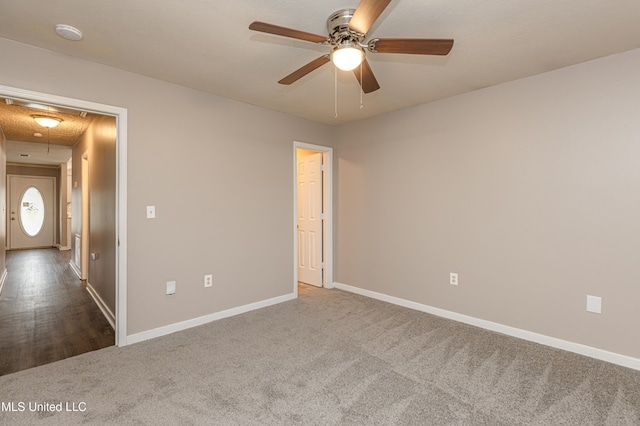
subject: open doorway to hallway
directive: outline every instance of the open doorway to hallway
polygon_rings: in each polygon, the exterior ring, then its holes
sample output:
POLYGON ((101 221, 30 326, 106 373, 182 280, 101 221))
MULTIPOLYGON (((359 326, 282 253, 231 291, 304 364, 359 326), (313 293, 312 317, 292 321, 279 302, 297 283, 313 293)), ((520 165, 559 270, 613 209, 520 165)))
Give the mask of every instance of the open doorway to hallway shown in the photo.
MULTIPOLYGON (((121 230, 125 228, 126 218, 121 218, 121 212, 126 210, 125 191, 119 191, 119 183, 127 173, 117 168, 127 156, 118 150, 126 144, 126 126, 118 125, 118 120, 126 122, 126 109, 108 106, 0 86, 0 100, 5 108, 0 115, 0 126, 7 135, 5 139, 6 155, 2 160, 8 164, 29 163, 37 164, 37 159, 59 151, 55 133, 50 128, 44 131, 46 142, 34 141, 13 145, 15 141, 4 120, 9 115, 8 108, 20 106, 29 112, 22 121, 11 120, 12 123, 28 123, 33 125, 35 115, 45 114, 57 117, 60 124, 74 121, 76 115, 91 117, 89 125, 69 137, 75 138, 71 148, 74 159, 68 163, 74 168, 66 180, 61 177, 60 181, 68 184, 73 197, 68 200, 59 193, 54 244, 62 249, 34 250, 42 255, 28 256, 31 250, 9 251, 2 250, 2 267, 6 264, 4 285, 0 297, 0 302, 9 299, 17 310, 5 309, 6 304, 0 305, 0 328, 12 323, 19 324, 19 319, 32 318, 31 324, 36 327, 30 335, 40 338, 31 342, 31 351, 40 355, 34 359, 24 356, 24 365, 37 365, 117 343, 121 346, 126 344, 126 315, 119 322, 118 309, 126 309, 126 293, 119 292, 127 282, 121 271, 126 269, 126 260, 118 262, 126 251, 126 238, 119 238, 121 230), (92 189, 81 183, 82 154, 88 152, 93 161, 92 189), (90 262, 83 267, 74 262, 76 249, 90 253, 90 262), (36 281, 26 284, 22 275, 24 270, 19 259, 28 258, 29 277, 36 281), (94 207, 86 220, 82 220, 82 199, 91 199, 89 205, 94 207), (86 244, 76 247, 74 236, 85 233, 82 229, 88 229, 86 244), (33 308, 29 314, 19 310, 21 305, 33 308), (13 283, 14 275, 23 281, 17 288, 13 283), (55 321, 47 320, 45 314, 54 313, 55 321), (84 326, 93 324, 97 327, 91 331, 84 326), (83 273, 90 279, 85 281, 79 281, 83 273), (67 298, 49 296, 66 293, 67 298), (44 256, 43 253, 57 253, 57 256, 44 256), (73 300, 77 301, 77 306, 67 304, 73 300), (111 332, 103 330, 104 322, 111 332), (42 307, 47 307, 42 313, 37 310, 42 307), (71 216, 71 223, 65 222, 71 216)), ((6 331, 9 339, 25 343, 30 339, 15 338, 16 329, 29 330, 29 325, 6 331)), ((0 371, 8 371, 16 366, 5 366, 0 371)), ((18 331, 19 336, 25 337, 24 332, 18 331)), ((26 128, 27 135, 34 130, 26 128)), ((24 349, 15 352, 25 354, 24 349)))
POLYGON ((299 282, 319 287, 331 288, 333 284, 332 223, 332 153, 332 148, 298 142, 294 142, 294 274, 295 278, 294 293, 298 294, 299 282))

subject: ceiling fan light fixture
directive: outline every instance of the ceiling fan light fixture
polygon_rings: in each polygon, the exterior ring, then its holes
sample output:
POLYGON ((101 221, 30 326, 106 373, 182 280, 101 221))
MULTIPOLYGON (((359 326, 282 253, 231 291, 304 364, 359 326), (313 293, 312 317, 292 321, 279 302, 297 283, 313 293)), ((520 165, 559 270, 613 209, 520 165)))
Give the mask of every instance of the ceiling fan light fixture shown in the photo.
POLYGON ((364 52, 362 48, 350 42, 347 42, 340 45, 336 46, 331 55, 331 59, 335 66, 344 71, 350 71, 358 67, 362 62, 364 58, 364 52))
POLYGON ((53 117, 47 116, 43 116, 35 115, 33 117, 36 123, 43 127, 48 128, 53 128, 59 125, 62 121, 61 119, 53 117))

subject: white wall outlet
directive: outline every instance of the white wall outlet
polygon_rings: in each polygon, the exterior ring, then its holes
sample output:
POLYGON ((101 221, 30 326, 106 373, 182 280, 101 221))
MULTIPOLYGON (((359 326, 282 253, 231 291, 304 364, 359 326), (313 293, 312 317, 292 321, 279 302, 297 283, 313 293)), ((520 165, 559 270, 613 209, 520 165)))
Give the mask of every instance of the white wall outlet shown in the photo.
POLYGON ((450 284, 453 285, 458 285, 458 273, 452 273, 454 272, 450 273, 450 284))
POLYGON ((147 219, 152 219, 156 217, 155 208, 155 206, 147 206, 146 209, 147 219))
POLYGON ((166 284, 166 294, 169 295, 173 295, 176 291, 176 281, 167 281, 166 284))
POLYGON ((587 306, 586 308, 588 312, 597 313, 597 314, 601 314, 601 305, 602 301, 601 297, 587 295, 587 306))
POLYGON ((204 276, 204 287, 212 287, 213 283, 213 278, 211 274, 204 276))

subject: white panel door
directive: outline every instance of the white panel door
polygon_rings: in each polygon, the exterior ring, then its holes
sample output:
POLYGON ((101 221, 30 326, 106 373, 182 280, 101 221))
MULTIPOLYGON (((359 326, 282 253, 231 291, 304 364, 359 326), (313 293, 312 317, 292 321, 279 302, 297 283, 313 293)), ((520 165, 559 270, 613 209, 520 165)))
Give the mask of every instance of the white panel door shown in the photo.
POLYGON ((46 177, 9 176, 9 205, 10 209, 9 220, 9 249, 21 249, 43 247, 52 247, 54 243, 54 227, 55 213, 54 208, 55 178, 46 177))
POLYGON ((298 155, 297 164, 297 176, 298 188, 297 192, 298 204, 298 280, 315 286, 322 287, 322 238, 323 234, 322 221, 322 153, 316 153, 305 155, 298 155))

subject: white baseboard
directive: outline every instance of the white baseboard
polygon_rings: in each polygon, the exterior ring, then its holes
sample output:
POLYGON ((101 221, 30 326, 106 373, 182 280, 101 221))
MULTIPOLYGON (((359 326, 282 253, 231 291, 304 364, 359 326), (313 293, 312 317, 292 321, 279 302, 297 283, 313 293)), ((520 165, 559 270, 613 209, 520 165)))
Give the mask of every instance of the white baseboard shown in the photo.
POLYGON ((2 292, 2 290, 6 281, 7 275, 7 271, 6 267, 3 271, 1 276, 0 277, 0 295, 2 292))
POLYGON ((140 342, 198 326, 211 322, 251 311, 270 306, 285 302, 296 298, 294 293, 290 293, 285 295, 249 304, 219 312, 184 321, 157 328, 127 336, 127 345, 140 342))
POLYGON ((114 315, 100 296, 91 285, 87 280, 86 288, 89 293, 113 329, 115 330, 115 315, 114 315))
POLYGON ((71 250, 71 247, 69 246, 63 246, 58 244, 57 246, 60 251, 66 251, 71 250))
POLYGON ((78 266, 73 263, 73 261, 70 261, 69 264, 74 272, 78 277, 80 279, 82 279, 81 272, 78 266))
POLYGON ((630 368, 640 371, 640 359, 631 357, 584 345, 528 331, 505 325, 469 316, 396 297, 336 282, 335 288, 397 305, 431 314, 507 335, 575 353, 630 368))

